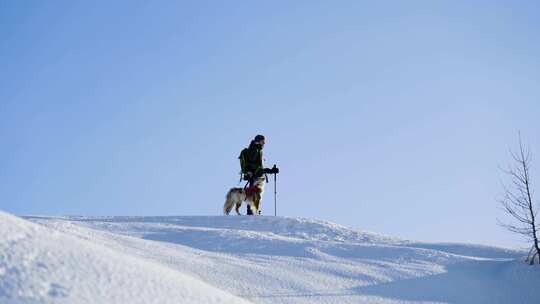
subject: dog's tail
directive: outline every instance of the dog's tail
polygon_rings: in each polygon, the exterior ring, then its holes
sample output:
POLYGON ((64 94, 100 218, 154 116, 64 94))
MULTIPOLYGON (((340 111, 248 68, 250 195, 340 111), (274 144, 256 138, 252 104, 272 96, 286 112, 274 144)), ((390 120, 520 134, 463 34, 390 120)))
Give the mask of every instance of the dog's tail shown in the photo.
POLYGON ((223 211, 224 215, 228 215, 232 209, 234 205, 233 198, 233 189, 230 189, 227 194, 226 196, 226 200, 223 207, 223 211))

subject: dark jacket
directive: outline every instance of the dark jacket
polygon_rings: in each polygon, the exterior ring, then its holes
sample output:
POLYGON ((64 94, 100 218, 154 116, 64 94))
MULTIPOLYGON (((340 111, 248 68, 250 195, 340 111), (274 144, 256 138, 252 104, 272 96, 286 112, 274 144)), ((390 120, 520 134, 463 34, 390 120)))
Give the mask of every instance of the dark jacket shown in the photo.
POLYGON ((259 177, 263 175, 264 171, 263 164, 263 155, 261 146, 256 145, 254 141, 252 141, 249 147, 242 150, 239 157, 242 171, 245 175, 248 172, 253 172, 254 177, 259 177))

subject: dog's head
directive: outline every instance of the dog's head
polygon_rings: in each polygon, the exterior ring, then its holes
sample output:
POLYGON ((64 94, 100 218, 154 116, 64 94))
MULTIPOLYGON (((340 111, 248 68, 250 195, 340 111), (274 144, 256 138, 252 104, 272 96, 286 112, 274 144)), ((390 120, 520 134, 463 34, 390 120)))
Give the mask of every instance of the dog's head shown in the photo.
POLYGON ((264 188, 266 183, 266 179, 263 177, 261 177, 256 180, 253 186, 259 189, 261 195, 264 191, 264 188))

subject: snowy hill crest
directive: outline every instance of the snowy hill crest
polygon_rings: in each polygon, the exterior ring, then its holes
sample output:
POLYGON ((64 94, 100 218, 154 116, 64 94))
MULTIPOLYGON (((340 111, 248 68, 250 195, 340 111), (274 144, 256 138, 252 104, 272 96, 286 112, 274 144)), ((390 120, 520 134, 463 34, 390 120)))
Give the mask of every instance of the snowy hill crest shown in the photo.
POLYGON ((1 212, 0 227, 3 238, 0 244, 0 303, 7 303, 212 303, 238 303, 245 301, 256 303, 409 303, 432 302, 455 303, 534 303, 540 296, 540 292, 536 287, 540 274, 538 267, 528 267, 519 261, 522 252, 495 247, 461 244, 439 244, 412 242, 359 231, 329 222, 298 218, 217 216, 155 217, 27 217, 23 220, 1 212))

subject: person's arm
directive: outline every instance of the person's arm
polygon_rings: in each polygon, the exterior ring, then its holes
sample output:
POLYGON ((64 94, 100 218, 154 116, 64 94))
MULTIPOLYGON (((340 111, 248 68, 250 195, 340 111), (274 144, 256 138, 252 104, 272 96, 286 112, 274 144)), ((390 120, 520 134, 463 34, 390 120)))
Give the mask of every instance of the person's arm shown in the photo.
POLYGON ((264 174, 263 157, 263 152, 262 150, 258 150, 257 152, 257 156, 255 159, 254 168, 255 166, 254 175, 257 176, 261 176, 264 174))

